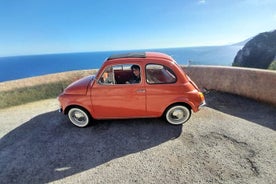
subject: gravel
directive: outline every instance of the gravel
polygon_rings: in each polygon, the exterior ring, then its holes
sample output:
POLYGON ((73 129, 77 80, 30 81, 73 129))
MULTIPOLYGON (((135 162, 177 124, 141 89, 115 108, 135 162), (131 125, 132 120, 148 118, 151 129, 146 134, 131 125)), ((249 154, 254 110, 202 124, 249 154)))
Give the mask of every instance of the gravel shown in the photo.
POLYGON ((106 120, 96 121, 92 126, 85 128, 78 128, 70 124, 66 117, 57 112, 58 104, 55 99, 46 100, 0 110, 0 183, 121 183, 225 183, 276 184, 276 108, 266 104, 262 104, 252 100, 229 94, 210 91, 206 96, 208 106, 193 114, 190 120, 182 126, 175 126, 167 124, 163 119, 106 120))

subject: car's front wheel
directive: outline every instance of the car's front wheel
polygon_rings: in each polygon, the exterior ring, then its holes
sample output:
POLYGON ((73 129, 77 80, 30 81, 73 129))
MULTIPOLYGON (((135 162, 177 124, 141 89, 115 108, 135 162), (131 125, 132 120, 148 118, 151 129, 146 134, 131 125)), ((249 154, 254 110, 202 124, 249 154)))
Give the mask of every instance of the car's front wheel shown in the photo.
POLYGON ((75 126, 80 127, 85 127, 89 124, 91 119, 89 113, 84 110, 78 107, 73 107, 75 108, 71 108, 68 113, 68 116, 70 120, 75 126))
POLYGON ((189 120, 189 119, 191 115, 191 110, 187 107, 183 105, 174 105, 170 107, 169 107, 166 112, 165 115, 166 120, 171 124, 175 125, 179 125, 184 123, 189 120))

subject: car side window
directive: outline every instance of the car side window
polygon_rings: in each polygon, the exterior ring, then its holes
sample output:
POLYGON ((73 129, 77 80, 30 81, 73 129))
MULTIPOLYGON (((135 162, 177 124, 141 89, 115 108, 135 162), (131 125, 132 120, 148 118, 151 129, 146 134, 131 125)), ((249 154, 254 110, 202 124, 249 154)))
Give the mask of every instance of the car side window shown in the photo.
POLYGON ((110 85, 115 84, 114 73, 113 67, 109 66, 111 67, 107 67, 104 71, 100 78, 99 83, 100 84, 106 85, 110 85))
POLYGON ((99 83, 100 84, 105 85, 124 84, 131 84, 140 83, 141 79, 140 78, 140 66, 136 64, 122 64, 120 65, 115 65, 107 67, 104 71, 100 78, 99 83))
POLYGON ((169 68, 165 66, 157 64, 148 64, 146 67, 146 80, 148 84, 162 84, 175 83, 177 79, 176 76, 173 71, 169 68))

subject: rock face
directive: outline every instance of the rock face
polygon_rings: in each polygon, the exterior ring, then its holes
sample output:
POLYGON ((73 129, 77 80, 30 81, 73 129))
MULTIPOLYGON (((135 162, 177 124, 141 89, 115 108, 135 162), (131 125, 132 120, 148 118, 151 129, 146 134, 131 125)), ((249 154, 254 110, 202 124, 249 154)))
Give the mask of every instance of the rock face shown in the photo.
POLYGON ((276 30, 273 30, 275 31, 261 33, 256 36, 245 44, 245 45, 237 54, 232 65, 235 66, 247 67, 267 69, 270 64, 272 63, 276 56, 276 30))

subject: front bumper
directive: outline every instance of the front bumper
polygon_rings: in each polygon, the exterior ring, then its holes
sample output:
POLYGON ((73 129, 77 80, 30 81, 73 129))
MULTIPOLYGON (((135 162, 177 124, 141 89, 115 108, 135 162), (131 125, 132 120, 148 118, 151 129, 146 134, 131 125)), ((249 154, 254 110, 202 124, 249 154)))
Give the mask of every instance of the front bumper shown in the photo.
POLYGON ((200 110, 201 109, 205 106, 206 106, 206 101, 205 100, 200 104, 198 109, 200 110))

